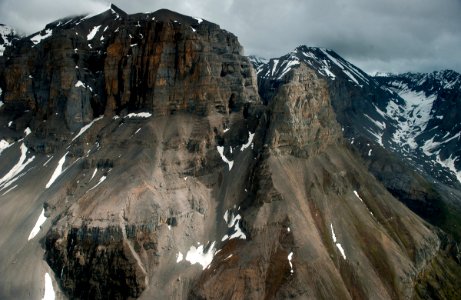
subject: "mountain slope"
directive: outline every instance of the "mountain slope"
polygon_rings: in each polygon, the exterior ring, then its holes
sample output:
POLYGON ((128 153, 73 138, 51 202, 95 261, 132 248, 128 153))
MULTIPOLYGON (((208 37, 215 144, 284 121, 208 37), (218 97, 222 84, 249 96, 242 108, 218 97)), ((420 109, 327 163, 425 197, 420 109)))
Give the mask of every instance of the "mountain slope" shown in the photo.
MULTIPOLYGON (((301 46, 290 53, 277 59, 272 59, 265 65, 258 64, 258 82, 261 96, 268 102, 279 85, 284 84, 286 74, 303 63, 315 70, 318 75, 327 80, 332 103, 345 136, 353 147, 358 151, 369 166, 369 170, 386 186, 389 191, 421 216, 452 234, 459 239, 459 217, 461 210, 459 183, 456 176, 456 168, 446 168, 443 164, 450 166, 457 154, 456 121, 452 121, 450 125, 438 127, 437 135, 446 139, 451 134, 454 138, 446 142, 451 142, 454 146, 442 144, 445 163, 441 163, 441 158, 426 151, 437 143, 431 143, 431 135, 427 133, 440 123, 442 112, 435 114, 430 113, 432 103, 430 99, 417 105, 418 99, 414 97, 412 103, 399 96, 398 91, 381 83, 386 77, 374 77, 369 76, 343 59, 332 50, 301 46), (422 133, 422 125, 431 124, 426 132, 422 133)), ((456 90, 457 74, 448 71, 449 75, 439 87, 431 87, 450 101, 440 99, 434 107, 440 107, 448 120, 454 113, 452 107, 460 93, 456 90), (451 91, 444 90, 442 86, 453 87, 451 91)), ((414 93, 420 93, 422 86, 414 93)))
POLYGON ((398 132, 394 133, 394 137, 401 145, 414 151, 419 149, 418 156, 422 151, 430 165, 425 165, 425 169, 430 169, 439 179, 457 184, 461 183, 461 160, 460 156, 461 142, 461 115, 456 108, 461 100, 461 75, 453 71, 446 71, 424 74, 418 74, 408 73, 400 75, 389 75, 375 78, 380 82, 397 93, 405 100, 405 105, 402 111, 396 113, 395 117, 406 120, 401 124, 398 132), (450 171, 455 177, 435 172, 433 167, 437 164, 450 171))

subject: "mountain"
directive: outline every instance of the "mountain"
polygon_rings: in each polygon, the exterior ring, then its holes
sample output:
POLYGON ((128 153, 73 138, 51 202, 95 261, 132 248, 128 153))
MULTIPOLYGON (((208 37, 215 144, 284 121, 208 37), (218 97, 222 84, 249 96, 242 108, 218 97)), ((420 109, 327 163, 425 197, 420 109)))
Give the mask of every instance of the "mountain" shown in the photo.
POLYGON ((433 202, 446 204, 447 189, 458 192, 457 186, 441 182, 434 184, 415 171, 413 163, 392 149, 392 132, 383 131, 381 144, 374 130, 378 119, 397 129, 398 122, 379 113, 390 98, 403 105, 403 98, 328 49, 300 47, 284 57, 267 61, 253 58, 256 70, 245 56, 236 36, 213 23, 166 10, 129 15, 114 5, 100 14, 67 18, 48 24, 42 31, 13 41, 0 60, 0 83, 3 105, 0 109, 0 299, 40 298, 51 294, 64 299, 192 299, 379 298, 459 298, 460 253, 449 229, 452 223, 430 224, 407 207, 422 215, 431 211, 446 217, 433 202), (420 204, 422 211, 417 211, 409 203, 420 204))
POLYGON ((13 39, 17 38, 17 36, 13 28, 10 27, 3 24, 0 24, 0 57, 1 55, 2 57, 6 47, 11 45, 13 39))
POLYGON ((453 71, 447 70, 428 74, 414 73, 409 73, 376 77, 377 81, 397 93, 405 102, 405 106, 395 111, 389 110, 394 118, 401 119, 398 130, 394 135, 394 139, 402 148, 406 148, 413 156, 425 157, 423 163, 426 170, 438 179, 447 182, 457 184, 461 183, 461 114, 456 108, 461 101, 461 75, 453 71), (451 174, 435 171, 440 166, 451 171, 451 174))
POLYGON ((366 160, 370 171, 381 181, 392 194, 425 219, 460 238, 458 217, 461 213, 459 169, 456 165, 459 163, 459 121, 455 107, 459 101, 459 74, 449 71, 424 75, 413 79, 410 90, 400 80, 408 75, 391 75, 372 77, 351 64, 329 49, 301 46, 290 53, 279 58, 272 59, 266 64, 253 64, 257 68, 259 91, 265 102, 269 102, 275 90, 286 82, 286 76, 301 64, 309 65, 316 73, 327 81, 332 104, 344 135, 354 149, 360 152, 362 159, 366 160), (441 127, 442 118, 448 122, 441 127), (439 150, 436 145, 441 145, 439 150))

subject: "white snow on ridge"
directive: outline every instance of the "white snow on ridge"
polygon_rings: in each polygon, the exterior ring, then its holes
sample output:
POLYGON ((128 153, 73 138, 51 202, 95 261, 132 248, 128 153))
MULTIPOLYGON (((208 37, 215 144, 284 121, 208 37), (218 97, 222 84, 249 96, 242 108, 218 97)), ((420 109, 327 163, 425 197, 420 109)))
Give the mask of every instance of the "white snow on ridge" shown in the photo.
POLYGON ((353 191, 356 197, 362 202, 364 202, 362 198, 360 196, 356 190, 353 191))
POLYGON ((300 63, 297 59, 296 57, 292 57, 292 60, 285 61, 283 64, 283 69, 281 73, 278 77, 278 79, 282 79, 284 75, 285 75, 294 67, 300 65, 300 63))
POLYGON ((45 187, 47 190, 54 182, 63 172, 62 168, 65 161, 66 157, 69 152, 66 152, 63 157, 59 160, 58 165, 54 171, 51 177, 45 187))
POLYGON ((332 236, 333 242, 336 243, 337 239, 335 234, 334 229, 332 224, 330 224, 332 236))
POLYGON ((217 150, 219 153, 223 161, 228 164, 229 168, 229 172, 231 170, 234 162, 233 161, 229 161, 224 154, 224 146, 217 146, 217 150))
MULTIPOLYGON (((432 152, 436 149, 436 148, 443 144, 447 143, 453 140, 458 138, 459 139, 461 135, 461 132, 458 132, 458 133, 451 137, 447 139, 443 140, 439 142, 435 142, 434 139, 436 137, 433 137, 425 142, 425 143, 422 147, 423 152, 428 156, 430 156, 437 153, 432 152)), ((443 139, 449 136, 450 134, 450 132, 446 132, 448 133, 441 139, 443 139)))
POLYGON ((94 26, 93 28, 87 36, 87 40, 89 41, 93 39, 99 30, 101 26, 102 25, 97 25, 99 26, 94 26))
POLYGON ((344 260, 346 260, 346 257, 345 252, 341 244, 340 243, 336 243, 336 246, 339 250, 344 260))
POLYGON ((103 115, 99 117, 95 119, 94 119, 89 123, 81 128, 79 132, 72 140, 72 143, 75 140, 86 131, 96 122, 102 119, 103 117, 103 115))
POLYGON ((194 19, 198 21, 198 24, 201 24, 203 21, 203 19, 199 18, 195 18, 194 16, 194 19))
POLYGON ((359 86, 361 87, 361 86, 357 79, 348 71, 344 69, 343 72, 355 83, 359 86))
POLYGON ((270 73, 271 78, 273 76, 274 76, 278 66, 279 62, 279 60, 277 59, 273 59, 273 63, 270 73))
POLYGON ((16 165, 12 167, 12 169, 0 179, 0 185, 1 189, 0 190, 2 190, 9 186, 19 178, 18 175, 24 170, 26 166, 32 162, 35 158, 35 156, 32 157, 27 160, 26 161, 28 148, 22 143, 20 147, 21 153, 19 160, 16 164, 16 165))
POLYGON ((348 62, 343 63, 336 59, 330 54, 329 54, 327 49, 324 49, 320 48, 321 51, 334 63, 340 68, 341 68, 344 73, 355 83, 359 86, 362 87, 359 82, 355 77, 356 76, 360 78, 362 80, 366 82, 369 82, 367 78, 362 75, 359 70, 357 70, 354 66, 349 64, 348 62), (355 76, 351 74, 354 72, 355 76))
POLYGON ((342 246, 338 241, 337 243, 337 238, 334 231, 333 226, 334 225, 330 224, 332 236, 333 241, 336 246, 340 252, 344 260, 346 260, 346 257, 345 252, 342 246))
MULTIPOLYGON (((204 245, 199 245, 198 247, 192 246, 190 248, 186 255, 185 260, 189 261, 192 264, 198 264, 202 265, 203 269, 203 270, 207 268, 212 261, 216 252, 215 248, 214 250, 215 243, 214 241, 207 250, 204 249, 204 245)), ((178 254, 178 258, 179 260, 179 256, 178 254)))
POLYGON ((75 85, 75 87, 81 87, 86 88, 86 86, 83 82, 79 80, 75 85))
MULTIPOLYGON (((383 137, 384 131, 386 128, 386 124, 387 123, 383 122, 382 123, 371 118, 369 115, 365 114, 364 115, 380 130, 377 132, 369 128, 365 128, 366 130, 376 138, 376 142, 382 146, 383 147, 384 147, 383 142, 383 137)), ((377 106, 376 109, 378 110, 377 106)))
POLYGON ((55 300, 55 292, 53 286, 51 277, 48 272, 45 275, 45 292, 43 297, 42 300, 55 300))
POLYGON ((401 98, 406 102, 401 108, 395 102, 390 101, 386 110, 388 116, 397 121, 398 126, 392 137, 394 142, 401 146, 407 146, 414 150, 418 147, 415 138, 424 131, 431 117, 431 112, 434 100, 436 99, 436 95, 427 96, 422 92, 417 92, 410 90, 406 84, 400 83, 391 83, 393 86, 393 90, 398 93, 401 98))
POLYGON ((453 158, 451 154, 447 159, 443 160, 440 157, 440 155, 437 155, 436 161, 441 165, 447 168, 452 172, 453 172, 459 182, 461 183, 461 170, 457 170, 455 166, 455 162, 460 158, 453 158))
POLYGON ((368 115, 367 114, 363 114, 377 127, 382 130, 386 129, 386 123, 384 122, 381 123, 381 122, 375 120, 368 115))
POLYGON ((234 232, 231 236, 225 235, 223 237, 221 241, 230 240, 236 238, 242 239, 246 239, 246 235, 245 234, 240 227, 240 223, 238 222, 242 219, 241 218, 240 214, 236 214, 235 217, 233 212, 229 216, 229 212, 227 209, 223 217, 226 222, 228 226, 228 228, 233 228, 234 232))
POLYGON ((91 181, 94 177, 96 174, 98 170, 98 168, 95 168, 95 169, 89 181, 91 181))
POLYGON ((253 141, 253 140, 255 133, 247 132, 249 133, 249 137, 247 143, 241 146, 240 152, 241 151, 243 151, 250 146, 253 141))
POLYGON ((147 112, 143 112, 139 113, 131 113, 126 116, 126 118, 148 118, 152 116, 152 114, 147 112))
POLYGON ((12 143, 13 144, 9 144, 6 140, 2 139, 1 141, 0 139, 0 154, 6 149, 10 147, 10 146, 14 144, 12 143))
POLYGON ((324 65, 319 71, 322 73, 324 73, 324 75, 329 77, 333 80, 335 80, 336 76, 335 75, 328 67, 329 66, 324 65))
POLYGON ((291 268, 290 273, 293 274, 294 272, 292 262, 293 252, 290 252, 288 256, 289 266, 290 264, 290 270, 291 268))
POLYGON ((45 35, 41 35, 41 33, 39 33, 34 36, 30 39, 35 45, 39 43, 43 40, 51 36, 52 36, 52 29, 48 29, 45 31, 45 35))
POLYGON ((32 133, 31 129, 28 127, 24 130, 25 136, 27 136, 32 133))
POLYGON ((102 176, 98 182, 97 184, 87 191, 88 192, 94 189, 100 185, 100 184, 106 180, 107 176, 102 176))
POLYGON ((41 228, 41 227, 46 220, 47 219, 44 214, 45 212, 45 210, 43 208, 42 211, 34 227, 30 233, 28 239, 28 241, 32 239, 37 235, 41 228))
POLYGON ((182 261, 183 259, 183 254, 180 252, 178 252, 177 258, 176 262, 178 263, 182 261))
MULTIPOLYGON (((4 56, 3 55, 5 48, 5 46, 7 46, 11 45, 11 43, 7 37, 7 36, 11 34, 15 34, 15 30, 12 28, 8 26, 2 25, 0 25, 0 37, 2 37, 4 41, 4 45, 0 45, 0 56, 4 56)), ((0 96, 1 94, 1 88, 0 90, 0 96)))

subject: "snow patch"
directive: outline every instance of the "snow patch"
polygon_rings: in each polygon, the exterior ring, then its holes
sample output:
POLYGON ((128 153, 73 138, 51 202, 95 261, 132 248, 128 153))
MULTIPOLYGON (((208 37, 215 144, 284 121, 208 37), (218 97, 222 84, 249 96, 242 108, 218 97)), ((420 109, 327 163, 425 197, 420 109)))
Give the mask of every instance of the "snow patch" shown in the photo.
POLYGON ((290 252, 288 256, 288 260, 290 267, 291 270, 290 271, 291 274, 295 273, 294 272, 292 262, 293 252, 290 252))
POLYGON ((54 300, 55 298, 55 292, 53 286, 51 277, 48 272, 45 275, 45 292, 43 297, 42 300, 54 300))
POLYGON ((346 257, 345 252, 342 246, 338 241, 337 243, 337 238, 335 234, 334 229, 332 224, 330 224, 331 228, 332 237, 333 241, 340 252, 344 260, 346 260, 346 257))
POLYGON ((32 133, 31 129, 28 127, 24 130, 25 136, 27 136, 32 133))
POLYGON ((75 85, 75 87, 78 87, 76 88, 81 87, 86 88, 86 86, 83 82, 79 80, 75 85))
POLYGON ((0 139, 0 154, 6 149, 10 147, 10 146, 14 144, 12 143, 13 144, 9 144, 6 140, 2 139, 1 141, 0 139))
MULTIPOLYGON (((293 57, 293 59, 286 62, 284 62, 284 65, 280 75, 279 74, 278 79, 282 79, 287 73, 295 67, 300 65, 300 63, 297 59, 296 61, 293 57)), ((280 71, 279 72, 280 74, 280 71)))
POLYGON ((178 252, 176 263, 178 263, 182 261, 183 259, 183 254, 180 252, 178 252))
POLYGON ((253 141, 253 140, 255 133, 247 132, 249 133, 249 137, 247 143, 241 146, 240 152, 241 151, 243 151, 250 146, 253 141))
POLYGON ((185 260, 189 261, 192 264, 198 264, 202 265, 203 269, 203 270, 207 268, 212 261, 216 252, 215 248, 214 250, 215 243, 214 241, 208 248, 209 249, 205 249, 203 244, 197 247, 193 246, 192 245, 186 255, 185 260))
POLYGON ((217 146, 217 150, 219 153, 223 161, 228 164, 229 168, 229 172, 231 170, 234 162, 233 161, 229 161, 224 154, 224 146, 217 146))
POLYGON ((346 260, 346 257, 345 252, 341 244, 340 243, 336 243, 336 246, 339 250, 344 260, 346 260))
POLYGON ((194 17, 195 20, 197 20, 198 24, 201 24, 203 21, 204 20, 200 18, 196 18, 194 17))
POLYGON ((242 239, 246 239, 246 235, 245 234, 240 227, 240 220, 242 219, 240 214, 238 214, 234 215, 234 213, 230 213, 226 209, 226 211, 224 215, 224 220, 225 220, 227 224, 229 229, 232 229, 233 233, 230 236, 226 234, 222 239, 221 241, 224 241, 228 239, 230 240, 236 238, 242 239))
POLYGON ((363 203, 364 202, 362 198, 360 196, 356 190, 353 191, 356 197, 363 203))
POLYGON ((147 112, 143 112, 139 113, 131 113, 126 116, 126 118, 148 118, 152 116, 152 114, 147 112))
POLYGON ((392 137, 394 142, 401 146, 407 146, 413 150, 417 148, 416 137, 424 131, 431 117, 431 112, 434 100, 436 99, 436 95, 427 95, 423 92, 417 92, 410 89, 406 84, 399 82, 392 82, 391 85, 393 91, 398 93, 398 95, 405 101, 404 105, 400 108, 394 101, 390 101, 387 107, 387 115, 398 122, 397 128, 392 137))
POLYGON ((447 168, 456 176, 457 180, 461 183, 461 170, 457 170, 455 166, 455 162, 459 159, 455 157, 454 156, 453 158, 451 154, 447 159, 443 160, 440 158, 440 154, 438 154, 436 159, 437 163, 447 168))
POLYGON ((98 168, 95 168, 95 169, 89 181, 91 181, 95 176, 98 170, 98 168))
POLYGON ((99 180, 97 184, 87 191, 88 192, 94 189, 100 185, 100 184, 106 180, 106 176, 102 176, 99 180))
POLYGON ((17 185, 16 185, 11 188, 5 191, 2 195, 3 196, 7 194, 11 191, 15 189, 15 188, 19 186, 17 185))
POLYGON ((41 33, 39 33, 34 36, 30 39, 34 44, 35 45, 39 43, 43 40, 48 38, 48 37, 52 36, 52 31, 51 29, 47 29, 44 35, 41 35, 41 33))
POLYGON ((101 26, 102 25, 96 25, 98 26, 94 26, 93 28, 87 36, 87 40, 89 41, 93 39, 99 30, 101 26))
POLYGON ((9 186, 14 182, 21 176, 20 173, 24 170, 26 166, 32 162, 35 158, 35 156, 32 157, 27 160, 26 161, 28 149, 23 142, 20 147, 21 153, 21 155, 18 162, 12 168, 12 169, 0 179, 0 185, 1 189, 0 190, 2 190, 9 186))
POLYGON ((79 132, 72 140, 72 143, 75 140, 86 131, 96 122, 102 119, 105 116, 101 116, 97 118, 92 120, 91 122, 81 128, 79 132))
POLYGON ((44 214, 45 214, 45 210, 43 208, 42 211, 35 225, 29 235, 28 240, 29 241, 35 237, 39 232, 41 228, 41 227, 46 220, 47 219, 44 214))
POLYGON ((58 165, 54 171, 54 172, 45 187, 47 189, 51 186, 58 177, 63 173, 62 168, 65 161, 66 157, 69 152, 66 152, 63 157, 59 160, 58 165))

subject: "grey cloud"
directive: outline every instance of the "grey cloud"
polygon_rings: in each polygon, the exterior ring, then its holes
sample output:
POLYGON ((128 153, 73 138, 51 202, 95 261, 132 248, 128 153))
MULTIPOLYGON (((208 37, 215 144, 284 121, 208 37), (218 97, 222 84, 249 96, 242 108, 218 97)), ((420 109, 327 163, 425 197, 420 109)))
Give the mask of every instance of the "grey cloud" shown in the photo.
MULTIPOLYGON (((154 11, 160 8, 167 8, 188 15, 199 16, 216 23, 237 35, 245 49, 245 53, 269 57, 281 56, 301 44, 331 48, 367 72, 380 71, 402 72, 407 71, 429 71, 449 68, 461 72, 461 36, 458 31, 461 26, 461 0, 385 0, 332 0, 328 1, 314 0, 220 0, 182 0, 115 0, 114 3, 129 13, 154 11)), ((108 6, 106 2, 95 0, 82 0, 77 2, 48 0, 4 0, 0 4, 0 22, 6 23, 29 33, 40 29, 47 23, 64 16, 96 11, 108 6)))

